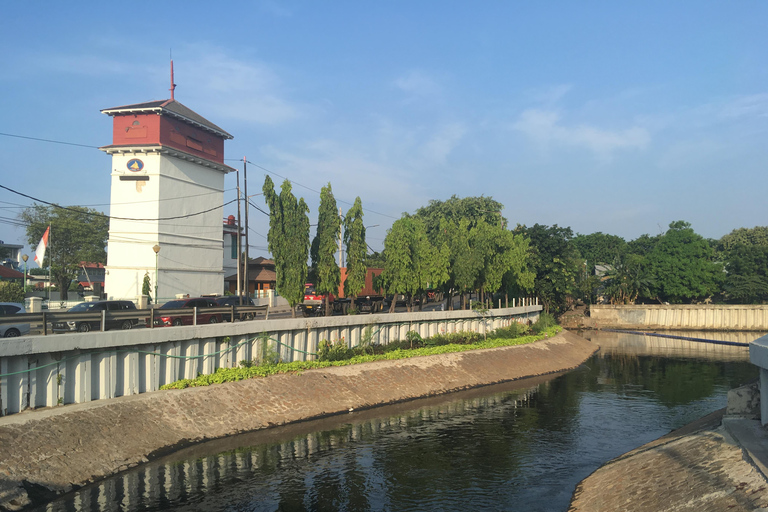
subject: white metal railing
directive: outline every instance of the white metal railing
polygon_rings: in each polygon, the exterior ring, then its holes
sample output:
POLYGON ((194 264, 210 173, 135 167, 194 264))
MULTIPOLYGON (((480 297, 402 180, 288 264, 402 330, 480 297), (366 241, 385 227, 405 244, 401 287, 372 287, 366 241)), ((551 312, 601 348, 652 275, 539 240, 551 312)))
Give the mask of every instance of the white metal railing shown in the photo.
POLYGON ((26 409, 92 401, 158 390, 163 385, 184 378, 213 373, 219 368, 236 367, 240 362, 257 359, 264 349, 263 335, 278 341, 281 358, 286 361, 311 360, 319 342, 342 340, 351 348, 358 345, 369 327, 375 343, 384 344, 405 338, 408 331, 416 331, 423 337, 459 331, 486 332, 521 321, 536 321, 541 311, 541 305, 489 310, 485 316, 472 311, 450 311, 291 319, 259 320, 179 327, 122 330, 47 336, 28 336, 4 340, 0 347, 0 415, 14 414, 26 409))

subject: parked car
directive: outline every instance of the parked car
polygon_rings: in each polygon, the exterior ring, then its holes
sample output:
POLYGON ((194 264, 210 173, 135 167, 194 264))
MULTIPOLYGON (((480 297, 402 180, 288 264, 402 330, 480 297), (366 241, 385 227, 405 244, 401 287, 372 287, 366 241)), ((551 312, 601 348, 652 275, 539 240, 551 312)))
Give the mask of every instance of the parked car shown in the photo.
MULTIPOLYGON (((99 313, 103 311, 113 312, 124 311, 136 311, 137 309, 133 302, 125 300, 108 300, 106 301, 99 301, 79 303, 68 310, 67 313, 99 313)), ((53 333, 79 331, 80 332, 87 332, 101 329, 101 319, 97 320, 76 320, 58 321, 53 324, 53 333)), ((118 319, 107 317, 105 325, 105 330, 113 329, 117 328, 125 330, 131 329, 140 322, 138 318, 122 318, 118 319)))
MULTIPOLYGON (((16 337, 29 334, 30 330, 30 323, 20 323, 18 324, 0 324, 0 337, 16 337)), ((2 302, 0 305, 0 315, 4 316, 8 315, 25 314, 26 312, 24 305, 20 303, 2 302)))
MULTIPOLYGON (((242 305, 241 302, 241 297, 236 295, 225 296, 216 298, 215 301, 219 307, 242 306, 256 306, 250 297, 242 297, 242 305)), ((254 316, 253 312, 243 313, 239 314, 239 320, 253 320, 254 316)), ((231 313, 225 313, 222 315, 224 321, 232 322, 232 317, 231 313)))
POLYGON ((219 306, 216 302, 209 298, 188 298, 169 301, 155 310, 154 326, 170 326, 193 325, 194 321, 192 311, 188 314, 163 314, 163 310, 169 310, 198 307, 197 324, 212 323, 210 324, 223 322, 222 314, 206 312, 206 308, 214 308, 219 306))

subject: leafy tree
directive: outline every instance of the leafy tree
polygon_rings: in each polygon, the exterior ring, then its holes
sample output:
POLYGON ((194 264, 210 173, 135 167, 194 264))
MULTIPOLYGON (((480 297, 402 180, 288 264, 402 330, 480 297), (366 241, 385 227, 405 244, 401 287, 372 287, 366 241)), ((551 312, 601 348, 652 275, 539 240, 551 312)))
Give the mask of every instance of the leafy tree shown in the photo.
POLYGON ((639 296, 647 297, 654 283, 650 275, 646 258, 636 254, 626 254, 622 256, 617 256, 609 267, 604 277, 606 281, 605 294, 613 304, 634 304, 639 296))
POLYGON ((274 258, 276 271, 276 289, 290 304, 294 318, 295 308, 303 299, 304 291, 307 275, 307 263, 310 245, 309 238, 310 227, 308 215, 309 210, 303 198, 297 201, 293 194, 290 181, 286 179, 282 184, 280 194, 276 195, 271 178, 267 174, 263 188, 264 197, 270 210, 270 227, 268 235, 268 248, 274 258))
MULTIPOLYGON (((430 287, 437 287, 444 283, 448 278, 449 255, 447 246, 437 249, 427 238, 424 224, 421 219, 405 215, 393 224, 386 237, 384 243, 387 259, 380 281, 387 294, 403 294, 409 296, 409 311, 412 304, 412 297, 421 294, 430 287)), ((393 298, 391 308, 393 312, 396 302, 393 298)))
POLYGON ((709 297, 718 291, 723 275, 722 265, 713 261, 714 253, 707 240, 695 233, 690 224, 684 221, 671 222, 668 231, 661 237, 647 256, 647 260, 653 281, 650 291, 652 295, 671 303, 678 303, 709 297))
POLYGON ((485 196, 460 198, 454 195, 446 201, 430 200, 428 206, 419 208, 415 215, 424 221, 425 229, 430 240, 434 245, 439 236, 441 220, 446 220, 451 223, 456 224, 463 220, 468 220, 468 228, 474 227, 479 220, 483 218, 488 224, 506 225, 506 220, 501 215, 504 206, 499 202, 485 196))
POLYGON ((325 296, 324 308, 326 315, 330 315, 331 311, 328 304, 330 293, 338 293, 340 278, 340 270, 336 262, 335 257, 341 222, 337 212, 336 202, 332 192, 331 184, 322 188, 318 216, 317 232, 312 244, 311 252, 313 272, 315 280, 315 289, 325 296))
MULTIPOLYGON (((418 209, 416 216, 424 221, 426 232, 431 243, 437 247, 448 246, 450 259, 449 278, 443 286, 443 292, 459 291, 466 306, 466 293, 477 291, 482 294, 500 289, 507 266, 507 253, 496 254, 508 241, 494 242, 494 238, 502 235, 506 221, 501 214, 502 204, 488 197, 474 197, 460 198, 455 195, 445 201, 431 200, 428 206, 418 209)), ((451 308, 454 300, 448 299, 451 308)))
POLYGON ((727 299, 732 302, 743 303, 758 303, 768 300, 768 246, 736 244, 731 246, 729 251, 725 255, 725 266, 727 274, 725 278, 724 291, 727 299))
POLYGON ((609 264, 626 252, 627 244, 623 238, 613 235, 603 234, 601 231, 587 235, 578 234, 573 238, 572 242, 581 255, 587 262, 588 269, 593 269, 596 264, 609 264))
POLYGON ((80 265, 84 262, 104 263, 106 259, 106 243, 108 235, 108 217, 102 213, 92 209, 78 206, 62 207, 57 205, 47 206, 36 204, 22 211, 20 218, 26 225, 27 242, 31 246, 37 246, 47 227, 51 226, 49 244, 44 261, 44 266, 50 266, 53 281, 57 283, 62 300, 67 300, 70 282, 78 276, 80 265))
MULTIPOLYGON (((446 283, 446 291, 457 290, 462 296, 462 307, 467 305, 465 294, 476 289, 483 263, 483 259, 479 248, 474 247, 471 235, 471 220, 466 218, 456 221, 443 218, 440 225, 439 232, 436 239, 436 243, 448 247, 449 269, 449 277, 446 283)), ((453 301, 451 296, 448 302, 451 308, 453 301)))
POLYGON ((579 271, 578 252, 571 242, 573 235, 572 230, 554 225, 550 227, 543 225, 536 224, 531 227, 520 225, 514 230, 515 234, 524 235, 530 239, 532 252, 531 263, 531 269, 535 272, 534 291, 541 300, 546 312, 556 314, 562 313, 567 309, 569 300, 575 289, 575 281, 579 271))
POLYGON ((366 267, 379 268, 383 268, 386 260, 386 256, 384 252, 379 252, 375 251, 366 256, 366 267))
POLYGON ((22 284, 5 281, 0 283, 0 302, 6 302, 23 303, 25 296, 22 284))
POLYGON ((757 226, 753 228, 739 228, 724 236, 718 241, 717 246, 718 252, 728 252, 737 246, 768 246, 768 226, 757 226))
POLYGON ((344 285, 345 295, 350 297, 354 300, 364 287, 367 270, 366 265, 367 244, 366 243, 366 232, 363 220, 363 212, 360 198, 357 197, 353 205, 349 210, 344 220, 344 241, 346 248, 346 277, 344 285))
POLYGON ((627 243, 626 252, 636 254, 642 256, 646 256, 652 252, 661 239, 662 235, 651 236, 647 234, 643 234, 638 238, 627 243))
POLYGON ((501 289, 506 276, 508 285, 515 289, 532 289, 534 273, 528 269, 529 251, 529 241, 522 235, 513 233, 495 224, 489 224, 482 218, 470 232, 469 238, 477 258, 481 263, 475 288, 481 290, 482 294, 488 293, 492 294, 501 289))
POLYGON ((148 296, 150 304, 152 302, 151 285, 151 281, 150 277, 149 272, 145 272, 145 276, 143 277, 142 290, 142 295, 148 296))

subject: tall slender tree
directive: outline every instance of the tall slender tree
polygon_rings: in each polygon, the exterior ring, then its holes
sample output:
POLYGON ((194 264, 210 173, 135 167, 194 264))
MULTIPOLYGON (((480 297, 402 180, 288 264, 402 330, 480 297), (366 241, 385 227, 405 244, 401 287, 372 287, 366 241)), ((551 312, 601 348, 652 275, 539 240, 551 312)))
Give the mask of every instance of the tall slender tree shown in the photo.
POLYGON ((295 317, 295 307, 303 300, 304 288, 307 277, 307 263, 310 245, 309 239, 310 225, 308 215, 309 210, 303 198, 297 200, 293 194, 290 181, 286 179, 281 186, 280 195, 275 194, 274 185, 270 177, 266 176, 263 191, 266 202, 270 210, 270 227, 268 235, 268 248, 275 260, 276 274, 276 285, 278 293, 286 299, 291 307, 293 316, 295 317))
POLYGON ((337 249, 337 242, 340 235, 341 221, 337 212, 337 208, 330 182, 328 185, 322 188, 318 214, 318 222, 316 234, 312 244, 311 252, 313 273, 315 277, 315 290, 324 295, 324 310, 326 315, 330 315, 329 298, 330 293, 338 293, 340 281, 340 270, 335 259, 335 253, 337 249))
POLYGON ((367 245, 366 240, 366 232, 363 220, 363 212, 360 197, 357 197, 353 205, 348 211, 344 221, 344 241, 346 249, 346 278, 344 284, 345 295, 351 297, 353 305, 356 297, 365 286, 367 245))

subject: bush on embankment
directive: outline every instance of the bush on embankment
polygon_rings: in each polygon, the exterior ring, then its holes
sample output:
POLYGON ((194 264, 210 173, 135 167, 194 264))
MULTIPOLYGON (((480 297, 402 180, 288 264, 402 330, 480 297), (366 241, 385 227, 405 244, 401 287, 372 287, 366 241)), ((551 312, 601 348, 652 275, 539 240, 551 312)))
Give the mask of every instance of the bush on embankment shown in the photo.
POLYGON ((371 333, 368 329, 357 347, 347 348, 343 339, 333 343, 323 340, 318 347, 318 360, 308 361, 280 362, 274 353, 264 358, 260 365, 252 361, 242 361, 237 368, 219 368, 214 374, 200 375, 194 379, 184 379, 162 386, 161 389, 180 389, 236 381, 282 373, 299 373, 305 370, 349 365, 384 360, 392 360, 473 350, 528 344, 554 335, 562 330, 557 324, 535 328, 539 323, 532 326, 514 323, 507 327, 490 332, 485 340, 480 333, 466 332, 440 334, 424 339, 413 330, 408 333, 405 340, 391 342, 386 345, 370 344, 371 333))

